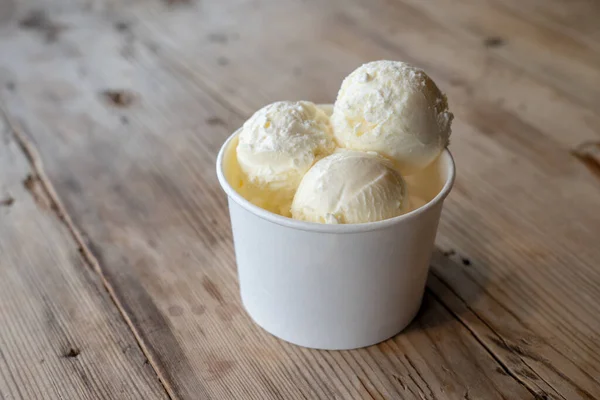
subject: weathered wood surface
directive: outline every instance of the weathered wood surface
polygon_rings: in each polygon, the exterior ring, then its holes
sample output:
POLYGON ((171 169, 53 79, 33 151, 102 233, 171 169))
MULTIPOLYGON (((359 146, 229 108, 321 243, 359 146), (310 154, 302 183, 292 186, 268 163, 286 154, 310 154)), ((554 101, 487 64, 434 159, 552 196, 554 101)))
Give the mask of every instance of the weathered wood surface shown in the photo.
POLYGON ((70 233, 57 214, 54 205, 6 124, 4 118, 0 115, 0 373, 0 399, 7 399, 117 399, 164 399, 169 398, 134 337, 104 289, 101 277, 96 274, 85 261, 70 233))
POLYGON ((258 1, 203 2, 197 1, 28 1, 3 4, 0 33, 0 71, 3 105, 17 136, 35 160, 38 152, 49 184, 54 188, 88 263, 95 267, 172 398, 520 398, 592 399, 600 396, 600 222, 600 181, 594 161, 600 139, 600 7, 594 1, 488 0, 302 2, 258 1), (425 303, 419 317, 406 332, 383 344, 359 351, 323 352, 302 349, 278 341, 256 327, 241 310, 225 198, 218 187, 213 166, 218 147, 257 107, 278 99, 300 99, 331 103, 343 76, 364 61, 383 58, 406 60, 426 68, 448 94, 457 117, 451 147, 459 169, 455 189, 446 202, 425 303))

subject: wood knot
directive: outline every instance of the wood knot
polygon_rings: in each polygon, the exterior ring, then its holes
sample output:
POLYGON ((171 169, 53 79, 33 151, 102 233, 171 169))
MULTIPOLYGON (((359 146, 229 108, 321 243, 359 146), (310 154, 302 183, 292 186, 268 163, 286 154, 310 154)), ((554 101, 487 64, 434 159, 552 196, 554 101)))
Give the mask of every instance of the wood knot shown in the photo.
POLYGON ((219 56, 217 59, 217 64, 220 66, 225 66, 229 64, 229 60, 228 58, 223 56, 219 56))
POLYGON ((129 23, 124 21, 118 21, 114 24, 114 28, 119 32, 129 32, 131 27, 129 23))
POLYGON ((28 174, 26 178, 22 182, 25 189, 29 192, 33 199, 36 204, 43 210, 52 210, 56 212, 58 211, 58 207, 51 199, 47 193, 45 189, 41 180, 37 174, 28 174))
POLYGON ((2 206, 9 207, 13 205, 15 201, 13 197, 9 196, 6 197, 0 200, 0 206, 2 206))
POLYGON ((47 15, 43 10, 31 10, 19 23, 21 28, 34 31, 40 33, 48 43, 55 42, 62 31, 66 29, 64 25, 56 23, 50 20, 47 15))
POLYGON ((228 37, 226 34, 222 33, 211 33, 207 36, 209 41, 214 43, 225 44, 228 42, 228 37))
POLYGON ((483 43, 486 48, 495 48, 500 47, 506 44, 505 40, 501 37, 497 36, 492 36, 487 38, 485 38, 483 43))
POLYGON ((68 351, 64 354, 64 357, 69 358, 75 358, 80 354, 80 350, 79 349, 74 347, 70 347, 68 351))
POLYGON ((448 257, 454 256, 456 253, 457 252, 453 249, 449 249, 445 251, 442 252, 443 256, 448 257))
POLYGON ((135 96, 131 92, 124 90, 113 90, 107 89, 109 90, 104 90, 101 94, 108 103, 113 106, 122 108, 130 106, 134 102, 135 96))
POLYGON ((595 175, 595 176, 600 177, 600 142, 584 142, 574 148, 570 152, 575 158, 587 167, 589 171, 595 175))
POLYGON ((218 126, 216 125, 224 126, 226 125, 225 121, 222 119, 216 116, 214 116, 207 118, 205 121, 208 125, 213 126, 218 126))
POLYGON ((209 375, 209 380, 213 380, 222 378, 227 374, 234 368, 236 364, 234 361, 226 360, 220 360, 211 360, 207 361, 207 367, 209 375))

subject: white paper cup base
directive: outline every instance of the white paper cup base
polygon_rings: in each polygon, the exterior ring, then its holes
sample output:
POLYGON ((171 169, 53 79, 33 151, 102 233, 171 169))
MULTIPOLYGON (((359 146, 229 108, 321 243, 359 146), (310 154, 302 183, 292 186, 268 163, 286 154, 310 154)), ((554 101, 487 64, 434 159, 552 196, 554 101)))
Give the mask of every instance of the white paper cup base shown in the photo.
POLYGON ((219 180, 228 197, 242 301, 246 310, 255 322, 276 337, 301 346, 322 349, 351 349, 375 344, 394 336, 407 326, 417 313, 422 300, 436 233, 444 199, 451 189, 454 177, 454 164, 450 154, 446 149, 437 162, 445 182, 438 195, 424 206, 399 217, 372 223, 345 225, 331 225, 302 222, 271 213, 253 205, 241 197, 226 180, 223 168, 225 152, 235 133, 223 146, 217 160, 217 172, 219 180))

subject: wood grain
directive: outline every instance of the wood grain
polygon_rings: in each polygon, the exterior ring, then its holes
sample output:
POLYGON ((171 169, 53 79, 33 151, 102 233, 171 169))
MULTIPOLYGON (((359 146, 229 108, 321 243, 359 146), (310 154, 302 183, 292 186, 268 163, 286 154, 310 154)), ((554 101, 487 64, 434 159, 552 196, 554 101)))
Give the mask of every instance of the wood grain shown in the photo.
POLYGON ((55 399, 76 398, 166 399, 167 395, 120 315, 108 296, 99 277, 86 264, 69 232, 55 213, 53 203, 46 193, 38 177, 29 165, 2 116, 0 120, 0 269, 2 276, 0 287, 0 399, 55 399))
POLYGON ((600 48, 597 43, 591 43, 564 33, 563 29, 544 23, 533 23, 529 17, 530 13, 517 12, 506 6, 507 2, 484 2, 473 0, 424 2, 405 0, 410 6, 422 11, 435 23, 443 26, 454 35, 464 38, 464 42, 478 45, 483 44, 491 55, 507 64, 523 70, 536 79, 566 95, 583 107, 600 104, 600 48))
POLYGON ((591 23, 568 27, 564 22, 583 14, 583 6, 571 7, 559 0, 427 2, 405 1, 298 2, 240 1, 226 2, 96 2, 48 3, 23 2, 0 34, 0 53, 15 55, 0 61, 2 92, 11 121, 32 148, 38 148, 49 177, 90 255, 173 398, 542 398, 591 399, 600 396, 599 251, 596 238, 600 235, 600 180, 570 152, 582 144, 599 142, 598 52, 591 23), (426 298, 421 314, 406 332, 381 345, 351 352, 320 352, 297 348, 273 339, 253 325, 240 307, 225 199, 219 188, 212 168, 220 143, 256 109, 273 100, 301 98, 331 103, 343 76, 362 62, 381 58, 406 60, 426 68, 449 95, 456 118, 452 147, 459 173, 455 188, 446 204, 426 298), (48 25, 64 27, 49 44, 46 31, 25 29, 16 22, 43 7, 48 25))

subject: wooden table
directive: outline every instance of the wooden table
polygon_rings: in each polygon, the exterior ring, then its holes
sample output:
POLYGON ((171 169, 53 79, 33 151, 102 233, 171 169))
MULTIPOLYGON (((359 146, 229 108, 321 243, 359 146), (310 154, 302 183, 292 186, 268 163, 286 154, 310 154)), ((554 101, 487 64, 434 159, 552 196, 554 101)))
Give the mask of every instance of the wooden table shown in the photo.
POLYGON ((600 399, 600 9, 600 3, 592 0, 375 0, 371 1, 183 0, 1 0, 0 13, 0 399, 371 399, 600 399), (323 103, 332 102, 343 77, 363 62, 376 59, 404 60, 425 68, 447 93, 456 116, 451 148, 457 162, 458 178, 444 210, 422 311, 405 332, 379 345, 355 351, 325 352, 296 347, 275 339, 254 325, 241 309, 226 201, 214 173, 215 156, 224 139, 261 105, 280 99, 306 99, 323 103))

